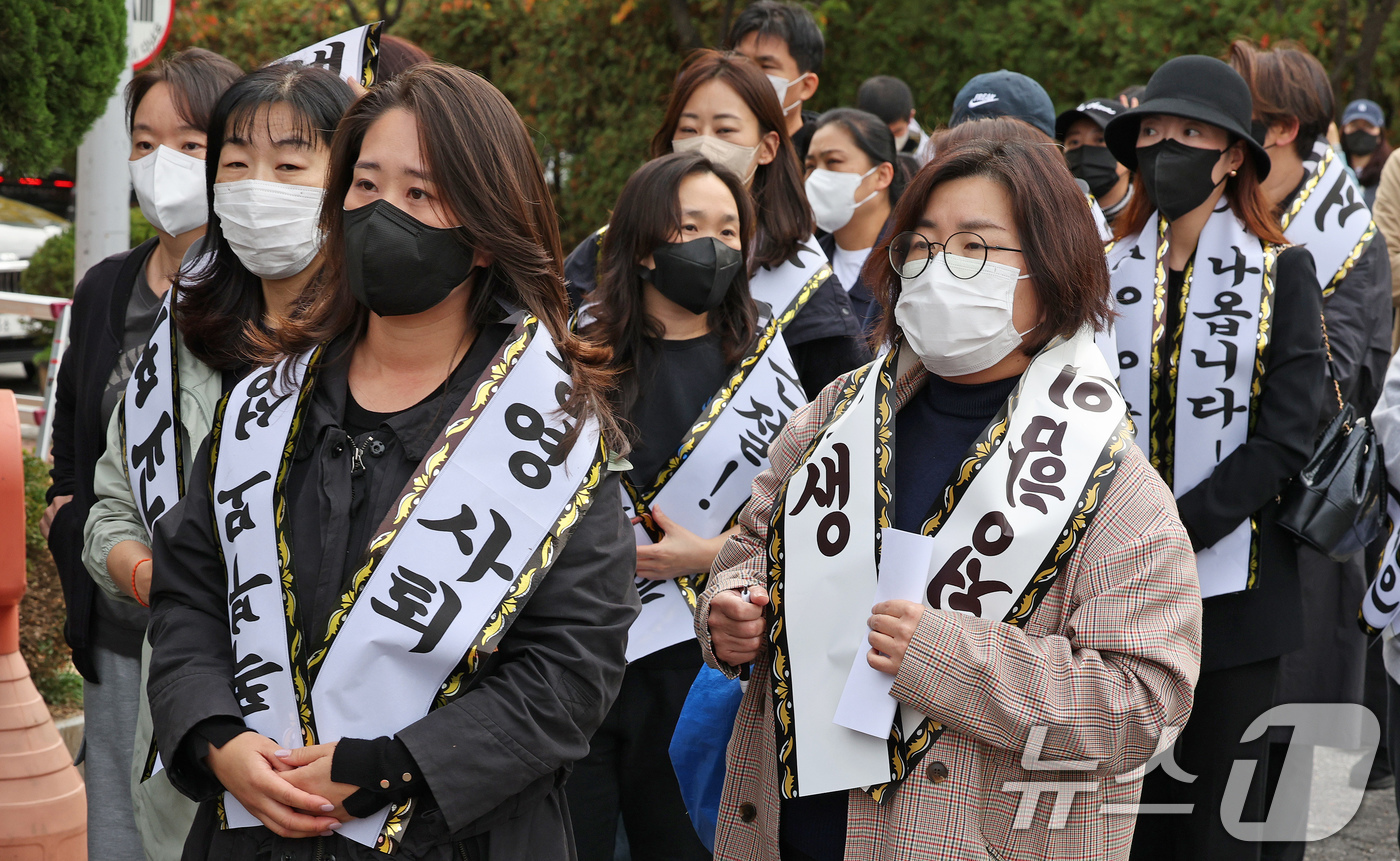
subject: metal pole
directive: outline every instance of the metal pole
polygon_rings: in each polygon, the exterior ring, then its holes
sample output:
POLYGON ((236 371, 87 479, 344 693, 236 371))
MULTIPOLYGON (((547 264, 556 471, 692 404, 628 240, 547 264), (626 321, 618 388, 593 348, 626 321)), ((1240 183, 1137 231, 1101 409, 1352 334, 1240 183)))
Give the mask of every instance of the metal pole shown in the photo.
POLYGON ((123 70, 105 111, 84 138, 78 149, 75 209, 75 285, 90 267, 111 255, 129 248, 130 232, 129 198, 130 192, 129 170, 126 163, 130 152, 130 141, 126 124, 124 96, 125 88, 132 76, 132 69, 128 66, 123 70))

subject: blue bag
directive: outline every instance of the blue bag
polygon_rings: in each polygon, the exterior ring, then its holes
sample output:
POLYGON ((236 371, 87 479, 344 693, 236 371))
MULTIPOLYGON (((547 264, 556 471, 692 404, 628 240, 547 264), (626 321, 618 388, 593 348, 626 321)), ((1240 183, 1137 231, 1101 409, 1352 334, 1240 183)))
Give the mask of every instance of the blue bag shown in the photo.
POLYGON ((709 852, 713 852, 718 815, 726 769, 726 751, 743 694, 741 683, 706 665, 702 666, 682 708, 669 748, 670 756, 688 814, 701 841, 709 852))

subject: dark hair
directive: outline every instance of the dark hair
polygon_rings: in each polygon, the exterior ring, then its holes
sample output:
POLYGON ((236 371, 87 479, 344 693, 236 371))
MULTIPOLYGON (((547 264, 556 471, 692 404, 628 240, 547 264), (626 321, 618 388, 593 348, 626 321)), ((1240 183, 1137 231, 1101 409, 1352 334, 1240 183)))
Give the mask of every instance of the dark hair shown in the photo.
POLYGON ((574 385, 564 410, 579 420, 595 416, 612 453, 626 453, 626 443, 617 426, 607 396, 612 376, 609 349, 570 332, 557 219, 541 164, 526 127, 509 101, 482 77, 453 66, 435 63, 418 66, 391 81, 376 86, 353 105, 336 130, 321 221, 326 237, 322 286, 311 294, 303 312, 271 333, 270 354, 295 355, 349 332, 357 343, 368 323, 369 312, 352 295, 345 270, 346 242, 343 205, 367 131, 388 112, 406 109, 417 121, 421 151, 445 212, 461 223, 453 231, 464 248, 490 253, 496 262, 473 277, 470 313, 478 330, 498 318, 498 302, 527 311, 538 318, 569 366, 574 385))
POLYGON ((1299 124, 1298 133, 1293 145, 1298 156, 1305 159, 1310 156, 1317 138, 1325 135, 1335 113, 1334 93, 1327 72, 1316 58, 1295 42, 1283 42, 1271 50, 1263 50, 1248 40, 1240 39, 1231 43, 1227 60, 1249 86, 1253 103, 1254 117, 1267 125, 1295 118, 1299 124))
POLYGON ((126 111, 129 132, 133 129, 135 113, 142 101, 157 84, 164 83, 169 85, 174 105, 180 118, 191 127, 204 131, 209 128, 211 114, 218 100, 228 87, 244 73, 237 65, 223 56, 203 48, 191 48, 162 59, 135 75, 128 84, 125 91, 126 111))
MULTIPOLYGON (((1380 139, 1377 149, 1372 152, 1370 160, 1357 173, 1357 182, 1364 188, 1369 188, 1377 186, 1380 180, 1381 174, 1387 160, 1393 152, 1393 148, 1388 139, 1384 127, 1378 130, 1380 139)), ((1343 149, 1345 153, 1345 137, 1343 137, 1343 149)))
POLYGON ((288 63, 265 66, 239 79, 221 96, 211 116, 206 163, 206 183, 209 211, 205 248, 212 251, 212 258, 180 277, 176 318, 186 344, 194 355, 214 369, 229 370, 246 366, 255 353, 253 333, 260 325, 265 311, 260 279, 246 269, 223 237, 220 219, 213 209, 214 189, 222 148, 228 139, 247 139, 258 122, 268 123, 270 106, 284 102, 290 109, 297 136, 313 147, 330 148, 335 127, 354 97, 347 83, 323 68, 288 63))
MULTIPOLYGON (((1249 233, 1266 242, 1282 245, 1287 243, 1279 223, 1277 211, 1262 191, 1254 159, 1247 150, 1236 176, 1226 178, 1224 195, 1234 213, 1244 224, 1249 233)), ((1114 239, 1119 240, 1138 233, 1144 228, 1155 207, 1144 192, 1132 195, 1123 211, 1112 224, 1114 239)), ((1141 191, 1144 187, 1140 168, 1133 171, 1132 180, 1136 189, 1141 191)), ((1233 147, 1242 141, 1231 132, 1229 146, 1233 147)))
MULTIPOLYGON (((646 163, 630 177, 615 205, 600 253, 594 320, 584 331, 589 337, 613 347, 613 366, 620 374, 615 400, 619 418, 630 416, 640 389, 639 371, 655 365, 653 340, 662 334, 659 326, 644 311, 644 284, 637 274, 640 261, 660 246, 672 242, 683 225, 678 193, 684 180, 697 175, 714 175, 729 189, 738 207, 741 248, 747 254, 754 234, 754 209, 740 179, 725 167, 713 163, 697 152, 666 155, 646 163)), ((741 269, 720 306, 707 314, 711 331, 717 333, 726 365, 737 365, 754 335, 757 312, 749 291, 748 274, 741 269)))
POLYGON ((380 37, 380 51, 377 68, 378 74, 377 83, 381 84, 392 80, 416 65, 431 63, 432 59, 428 53, 416 44, 399 36, 386 34, 380 37))
POLYGON ((1088 324, 1101 331, 1111 319, 1110 285, 1102 243, 1089 208, 1057 147, 1019 137, 995 139, 984 136, 954 145, 940 145, 936 158, 917 174, 893 214, 889 235, 870 255, 861 274, 880 304, 883 312, 870 341, 876 345, 895 341, 901 333, 893 312, 903 283, 888 261, 888 247, 900 232, 915 230, 932 194, 943 182, 970 177, 983 177, 1001 185, 1009 195, 1027 273, 1031 276, 1044 316, 1033 342, 1022 345, 1022 352, 1031 356, 1057 335, 1071 336, 1088 324))
POLYGON ((901 120, 908 120, 914 107, 912 92, 907 84, 898 78, 883 75, 869 78, 859 86, 856 99, 856 107, 863 111, 876 115, 886 124, 901 120))
POLYGON ((757 166, 750 187, 760 226, 758 247, 750 262, 751 271, 760 266, 775 266, 792 257, 816 229, 805 192, 800 165, 774 89, 756 65, 741 55, 706 49, 692 53, 679 70, 670 95, 662 125, 651 141, 651 157, 656 158, 672 152, 672 144, 681 114, 694 92, 702 85, 712 80, 720 80, 734 90, 756 116, 763 134, 773 132, 779 136, 779 147, 770 164, 757 166))
POLYGON ((831 124, 839 125, 849 133, 856 145, 871 161, 873 166, 889 162, 893 168, 893 178, 888 189, 891 206, 896 204, 904 191, 909 178, 897 157, 894 138, 886 123, 872 113, 852 108, 836 108, 822 114, 817 121, 813 132, 831 124))
POLYGON ((824 58, 824 38, 811 12, 801 5, 773 0, 758 0, 745 8, 733 22, 725 42, 725 48, 732 50, 751 33, 784 40, 800 72, 820 74, 824 58))

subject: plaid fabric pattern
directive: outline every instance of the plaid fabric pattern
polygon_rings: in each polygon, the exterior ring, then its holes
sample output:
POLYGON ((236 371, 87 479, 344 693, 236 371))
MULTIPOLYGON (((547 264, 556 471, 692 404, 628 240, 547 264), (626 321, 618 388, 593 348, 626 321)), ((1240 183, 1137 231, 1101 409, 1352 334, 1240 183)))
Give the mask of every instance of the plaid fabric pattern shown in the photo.
MULTIPOLYGON (((894 697, 940 721, 949 729, 883 806, 856 790, 850 794, 846 861, 929 861, 933 859, 1056 860, 1128 858, 1145 763, 1174 740, 1189 716, 1199 668, 1202 611, 1192 549, 1169 491, 1135 446, 1127 454, 1079 550, 1025 628, 926 608, 893 687, 894 697), (1045 727, 1038 763, 1094 762, 1081 770, 1025 769, 1021 761, 1032 732, 1045 727), (1037 800, 1020 784, 1074 784, 1075 793, 1058 796, 1049 786, 1037 800)), ((771 694, 768 684, 769 653, 757 660, 731 736, 715 853, 722 861, 778 861, 779 803, 771 694)), ((709 601, 720 590, 765 584, 768 523, 781 486, 837 402, 844 377, 793 418, 770 448, 771 468, 755 480, 753 497, 740 516, 741 532, 725 544, 697 608, 697 634, 709 664, 732 676, 737 669, 716 661, 708 634, 709 601)), ((895 384, 898 409, 926 382, 927 372, 919 365, 895 384)))

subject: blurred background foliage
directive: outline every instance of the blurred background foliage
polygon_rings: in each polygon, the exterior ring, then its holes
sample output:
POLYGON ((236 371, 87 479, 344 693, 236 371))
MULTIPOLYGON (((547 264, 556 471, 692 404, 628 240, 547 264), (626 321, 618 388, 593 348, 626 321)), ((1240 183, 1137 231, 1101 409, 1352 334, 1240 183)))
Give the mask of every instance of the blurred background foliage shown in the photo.
MULTIPOLYGON (((417 42, 436 58, 481 72, 512 100, 532 130, 553 184, 567 246, 602 224, 626 177, 645 159, 646 145, 659 123, 670 82, 686 50, 716 43, 743 3, 736 0, 345 0, 182 0, 167 51, 198 45, 223 53, 248 68, 367 20, 386 19, 387 31, 417 42)), ((1316 54, 1333 74, 1340 109, 1350 98, 1373 97, 1389 111, 1400 103, 1400 16, 1393 15, 1398 0, 1189 0, 1169 4, 1145 0, 820 0, 808 3, 826 34, 827 57, 817 97, 808 107, 819 110, 852 103, 858 83, 874 74, 892 74, 909 82, 925 129, 945 121, 956 91, 973 74, 1006 67, 1039 79, 1062 109, 1090 96, 1111 96, 1127 85, 1145 83, 1153 70, 1169 57, 1191 52, 1222 56, 1232 38, 1251 38, 1267 44, 1294 39, 1316 54)))

